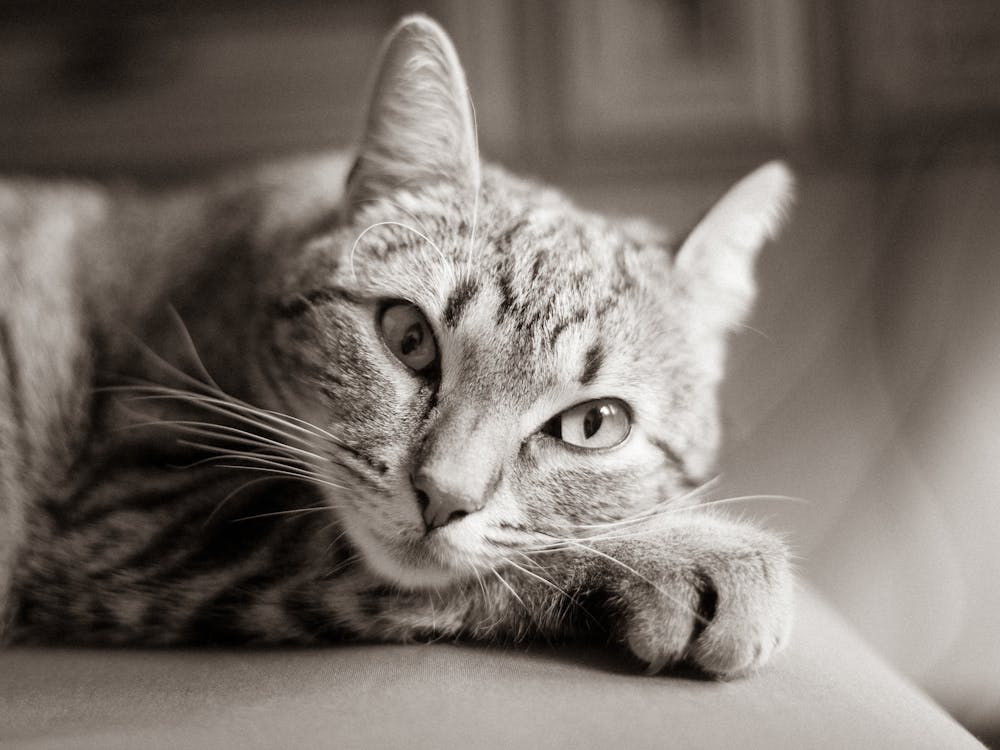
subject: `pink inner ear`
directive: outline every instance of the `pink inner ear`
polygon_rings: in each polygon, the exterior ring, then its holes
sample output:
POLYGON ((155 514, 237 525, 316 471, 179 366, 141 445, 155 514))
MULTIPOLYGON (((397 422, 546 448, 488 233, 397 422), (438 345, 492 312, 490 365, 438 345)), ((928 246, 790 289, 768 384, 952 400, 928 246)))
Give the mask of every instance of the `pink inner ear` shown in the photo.
POLYGON ((450 38, 438 24, 423 16, 410 16, 403 20, 389 36, 385 44, 356 167, 352 172, 349 187, 352 203, 431 178, 444 178, 474 187, 479 185, 479 160, 473 116, 463 70, 450 38))

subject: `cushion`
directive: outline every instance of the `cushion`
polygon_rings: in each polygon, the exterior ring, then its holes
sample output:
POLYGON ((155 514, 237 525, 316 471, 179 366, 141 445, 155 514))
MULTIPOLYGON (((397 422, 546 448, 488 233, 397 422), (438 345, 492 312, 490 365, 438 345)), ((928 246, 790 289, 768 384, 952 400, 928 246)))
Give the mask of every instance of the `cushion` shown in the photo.
POLYGON ((604 649, 536 645, 503 649, 460 644, 339 646, 320 649, 240 650, 114 650, 17 647, 0 653, 0 738, 4 748, 253 748, 532 748, 747 748, 977 748, 982 746, 926 696, 891 670, 813 590, 802 588, 792 645, 759 673, 726 683, 690 675, 646 677, 620 654, 604 649))

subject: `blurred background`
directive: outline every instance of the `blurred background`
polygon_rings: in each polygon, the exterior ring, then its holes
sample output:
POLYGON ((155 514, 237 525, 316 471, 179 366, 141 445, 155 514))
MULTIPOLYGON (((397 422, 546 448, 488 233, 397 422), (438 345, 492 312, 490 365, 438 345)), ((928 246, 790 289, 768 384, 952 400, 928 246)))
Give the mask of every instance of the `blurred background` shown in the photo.
POLYGON ((685 228, 738 176, 767 158, 786 157, 800 176, 799 201, 787 231, 762 257, 759 308, 735 342, 723 405, 729 433, 722 464, 725 493, 790 495, 808 502, 758 501, 751 510, 787 532, 801 556, 801 568, 878 650, 981 737, 1000 744, 1000 127, 1000 4, 992 0, 463 0, 406 1, 260 0, 78 0, 72 3, 0 0, 0 171, 173 181, 254 157, 351 144, 359 131, 370 68, 384 32, 404 13, 423 9, 452 33, 469 74, 484 155, 559 184, 585 205, 608 212, 645 215, 685 228))

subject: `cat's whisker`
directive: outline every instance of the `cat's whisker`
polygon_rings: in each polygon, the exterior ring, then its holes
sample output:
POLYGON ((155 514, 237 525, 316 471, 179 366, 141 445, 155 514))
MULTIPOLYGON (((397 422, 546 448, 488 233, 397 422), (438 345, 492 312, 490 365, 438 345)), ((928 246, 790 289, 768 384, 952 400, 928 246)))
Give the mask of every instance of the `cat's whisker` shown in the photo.
POLYGON ((298 471, 305 475, 314 476, 322 478, 322 474, 312 471, 310 466, 298 459, 291 459, 273 454, 265 454, 247 451, 236 451, 205 443, 180 439, 177 443, 190 447, 206 450, 214 451, 216 454, 177 468, 188 468, 228 459, 252 461, 261 465, 271 465, 284 469, 298 471))
POLYGON ((719 499, 705 502, 697 506, 691 506, 693 510, 719 505, 759 501, 793 502, 803 504, 811 504, 810 500, 806 498, 776 494, 753 494, 748 495, 729 497, 719 499))
MULTIPOLYGON (((290 443, 295 442, 303 446, 313 445, 303 437, 287 433, 271 424, 259 421, 248 415, 208 403, 201 403, 192 399, 180 399, 172 395, 149 395, 147 396, 136 396, 129 399, 131 401, 152 401, 175 400, 185 400, 211 413, 235 420, 249 427, 256 428, 264 432, 279 436, 289 442, 276 441, 291 448, 290 443)), ((266 435, 258 435, 263 439, 266 435)), ((206 426, 213 423, 205 422, 206 426)), ((181 420, 185 421, 197 421, 195 420, 181 420)))
POLYGON ((509 582, 492 566, 490 570, 494 576, 498 579, 503 586, 508 589, 526 611, 530 612, 530 610, 522 598, 509 582))
POLYGON ((660 585, 634 568, 615 557, 595 547, 581 543, 579 540, 564 540, 571 546, 596 555, 620 567, 649 585, 661 595, 687 611, 701 623, 705 625, 709 624, 708 620, 704 617, 690 604, 679 599, 660 585))
MULTIPOLYGON (((338 442, 338 438, 321 427, 296 416, 254 406, 219 389, 213 388, 190 377, 180 370, 176 371, 188 378, 201 390, 191 391, 170 387, 141 378, 130 378, 134 384, 122 386, 108 386, 96 389, 99 392, 110 392, 145 389, 161 393, 170 393, 189 400, 194 397, 211 398, 224 405, 249 413, 267 418, 289 428, 338 442)), ((164 363, 171 367, 170 363, 164 363)))
POLYGON ((295 469, 287 469, 264 462, 254 461, 240 457, 231 457, 225 458, 221 457, 211 463, 221 468, 237 469, 247 471, 269 472, 284 477, 292 477, 302 481, 318 484, 325 484, 340 490, 348 490, 349 488, 327 480, 323 477, 305 473, 295 469), (246 461, 245 463, 235 464, 224 464, 217 462, 222 460, 239 461, 246 461))
MULTIPOLYGON (((562 588, 557 585, 549 578, 535 573, 531 571, 506 556, 503 562, 524 574, 539 581, 543 584, 557 592, 562 597, 584 613, 587 617, 600 626, 600 621, 590 612, 577 601, 575 597, 562 588)), ((523 557, 531 564, 541 568, 544 572, 546 569, 526 555, 519 552, 518 554, 523 557)))
POLYGON ((412 227, 404 223, 396 221, 383 221, 377 222, 367 227, 359 233, 354 242, 349 253, 349 264, 353 277, 357 282, 357 276, 355 268, 354 261, 356 250, 362 238, 369 232, 379 227, 386 226, 394 226, 402 228, 412 232, 429 244, 438 254, 447 267, 447 259, 445 255, 441 250, 427 235, 412 227))
MULTIPOLYGON (((182 381, 198 388, 210 389, 212 387, 197 379, 170 362, 148 345, 142 341, 140 337, 130 330, 126 329, 125 334, 139 350, 168 373, 174 377, 182 381)), ((101 388, 97 391, 105 390, 109 390, 109 388, 101 388)))
POLYGON ((272 469, 261 467, 243 465, 223 464, 216 464, 221 468, 228 468, 238 470, 263 472, 278 476, 286 476, 308 482, 316 483, 329 486, 339 490, 345 490, 350 489, 328 480, 312 476, 304 475, 297 472, 272 469))
POLYGON ((187 347, 195 365, 207 383, 217 391, 222 393, 222 389, 211 375, 200 356, 190 332, 179 313, 172 304, 168 304, 167 307, 179 329, 181 335, 187 347))
POLYGON ((190 403, 211 412, 231 417, 249 425, 264 429, 288 439, 308 445, 310 444, 303 436, 293 434, 277 427, 275 423, 280 424, 284 427, 317 437, 317 433, 284 421, 274 413, 237 403, 232 403, 220 398, 158 386, 116 386, 111 388, 125 391, 129 390, 144 394, 131 397, 131 401, 180 401, 190 403))
POLYGON ((125 426, 117 429, 135 429, 144 427, 162 425, 176 428, 183 433, 222 440, 225 446, 178 438, 177 443, 218 454, 175 467, 179 469, 188 469, 229 459, 242 460, 262 465, 270 465, 293 471, 310 480, 326 481, 324 476, 312 471, 312 464, 299 456, 295 452, 329 461, 322 457, 286 444, 224 425, 182 420, 149 420, 125 426), (267 453, 234 450, 233 443, 263 448, 267 453), (227 434, 226 430, 231 430, 239 435, 227 434))
POLYGON ((239 522, 272 517, 299 515, 331 510, 330 506, 320 506, 316 507, 311 507, 268 512, 233 519, 229 522, 239 522))
POLYGON ((583 532, 591 532, 580 538, 590 541, 610 541, 632 539, 645 535, 658 533, 663 530, 656 524, 643 528, 644 524, 661 520, 668 523, 668 517, 682 513, 697 512, 706 508, 730 504, 758 501, 771 501, 809 503, 807 499, 787 495, 759 494, 724 498, 692 504, 686 504, 671 508, 668 501, 655 505, 629 517, 613 521, 598 523, 573 525, 569 527, 583 532))
POLYGON ((477 227, 481 187, 481 169, 477 113, 472 99, 471 92, 467 91, 467 98, 472 118, 475 156, 474 160, 475 168, 475 177, 473 181, 474 201, 470 235, 467 245, 467 263, 471 265, 475 250, 475 238, 477 227))
POLYGON ((418 226, 423 233, 428 235, 432 234, 422 220, 411 211, 397 202, 384 197, 366 199, 359 201, 359 205, 364 204, 368 204, 372 205, 379 204, 383 204, 388 205, 405 214, 414 224, 418 226))
POLYGON ((216 506, 208 516, 203 524, 203 528, 208 526, 221 509, 233 498, 243 490, 253 485, 269 481, 284 481, 284 477, 272 476, 265 476, 252 479, 242 483, 227 494, 216 506))
MULTIPOLYGON (((326 547, 323 554, 327 555, 331 553, 335 547, 346 534, 346 531, 342 531, 334 537, 326 547)), ((339 527, 339 519, 335 518, 332 522, 323 528, 323 533, 328 532, 331 528, 339 527)))
POLYGON ((705 507, 705 503, 690 504, 686 502, 708 490, 719 481, 720 477, 716 475, 681 495, 663 499, 650 506, 643 508, 628 516, 610 521, 585 524, 572 524, 569 528, 582 530, 603 529, 640 523, 667 513, 701 507, 705 507))
POLYGON ((769 342, 773 341, 771 337, 768 334, 761 330, 746 324, 742 323, 736 323, 735 325, 738 327, 754 333, 760 336, 769 342))
POLYGON ((274 449, 283 454, 296 454, 320 461, 329 462, 326 457, 304 449, 226 425, 188 420, 152 420, 123 426, 119 429, 123 430, 162 426, 173 428, 183 433, 216 438, 240 445, 250 445, 267 449, 274 449))

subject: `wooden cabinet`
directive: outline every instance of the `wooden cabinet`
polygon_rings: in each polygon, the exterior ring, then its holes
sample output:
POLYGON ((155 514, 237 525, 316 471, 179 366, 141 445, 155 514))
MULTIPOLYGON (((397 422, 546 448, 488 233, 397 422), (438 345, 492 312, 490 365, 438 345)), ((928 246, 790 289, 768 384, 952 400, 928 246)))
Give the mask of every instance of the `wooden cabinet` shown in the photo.
POLYGON ((716 153, 731 159, 740 150, 783 147, 804 133, 810 114, 804 6, 795 0, 705 0, 701 2, 630 0, 610 3, 591 0, 574 0, 558 4, 557 26, 563 30, 559 64, 562 72, 560 126, 563 138, 571 152, 588 161, 616 158, 632 169, 666 160, 676 162, 688 156, 716 153))
POLYGON ((975 121, 1000 111, 1000 4, 994 0, 887 0, 864 2, 853 0, 846 18, 846 46, 842 54, 847 71, 848 113, 854 129, 866 132, 893 131, 953 122, 958 118, 975 121))
POLYGON ((122 0, 81 0, 73 4, 8 0, 0 15, 0 167, 80 172, 182 173, 246 157, 352 143, 361 128, 370 73, 384 33, 405 13, 421 8, 441 21, 453 36, 467 70, 475 104, 483 153, 518 168, 557 179, 743 167, 781 153, 824 161, 893 151, 885 142, 939 133, 940 123, 993 123, 1000 108, 1000 5, 993 0, 430 0, 284 0, 208 0, 171 4, 122 0))

